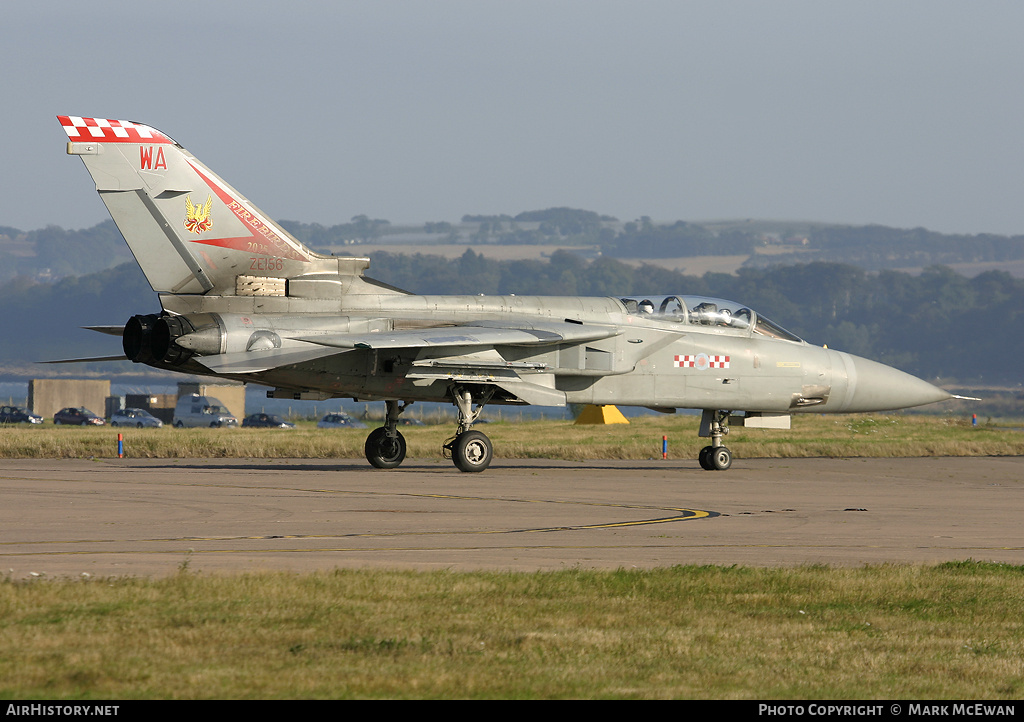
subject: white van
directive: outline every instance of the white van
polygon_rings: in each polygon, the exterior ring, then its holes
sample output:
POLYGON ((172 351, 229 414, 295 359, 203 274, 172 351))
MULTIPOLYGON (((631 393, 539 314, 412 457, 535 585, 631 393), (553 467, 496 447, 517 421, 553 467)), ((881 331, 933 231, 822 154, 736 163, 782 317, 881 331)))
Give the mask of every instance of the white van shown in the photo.
POLYGON ((191 427, 207 427, 238 426, 238 421, 226 408, 221 401, 214 397, 193 394, 179 397, 173 419, 173 424, 176 428, 191 427))

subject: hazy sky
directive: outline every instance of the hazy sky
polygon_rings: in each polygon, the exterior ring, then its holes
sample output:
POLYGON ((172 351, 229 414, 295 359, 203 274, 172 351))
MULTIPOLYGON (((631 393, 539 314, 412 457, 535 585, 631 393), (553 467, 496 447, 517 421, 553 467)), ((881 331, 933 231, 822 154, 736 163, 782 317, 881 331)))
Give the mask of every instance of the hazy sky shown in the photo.
POLYGON ((947 232, 1024 234, 1024 3, 987 1, 651 0, 216 1, 39 0, 5 3, 0 16, 0 99, 6 138, 0 156, 0 223, 28 230, 54 224, 79 229, 109 218, 80 160, 64 155, 65 135, 54 116, 64 114, 134 120, 158 127, 186 147, 272 217, 331 225, 361 213, 395 222, 457 221, 465 214, 510 213, 564 205, 632 220, 645 215, 661 221, 730 218, 794 219, 925 228, 947 232))

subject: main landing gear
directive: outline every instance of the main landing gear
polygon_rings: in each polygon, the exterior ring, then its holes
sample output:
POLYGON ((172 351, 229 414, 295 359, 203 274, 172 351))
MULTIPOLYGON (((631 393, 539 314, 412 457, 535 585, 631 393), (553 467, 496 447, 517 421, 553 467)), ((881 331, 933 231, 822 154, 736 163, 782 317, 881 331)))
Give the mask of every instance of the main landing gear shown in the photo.
POLYGON ((480 472, 487 469, 494 455, 490 439, 484 433, 470 429, 493 394, 493 389, 486 389, 474 410, 471 391, 459 386, 453 386, 452 391, 453 401, 458 409, 459 421, 457 433, 443 445, 443 455, 447 458, 451 458, 455 466, 462 472, 480 472))
MULTIPOLYGON (((480 472, 488 468, 494 455, 490 439, 483 433, 472 429, 484 406, 493 397, 494 389, 486 389, 478 400, 475 409, 471 390, 455 385, 451 390, 453 401, 458 410, 459 420, 457 434, 444 443, 442 452, 445 458, 450 458, 459 470, 465 472, 480 472)), ((386 415, 384 426, 371 431, 366 440, 364 450, 366 458, 373 467, 384 469, 399 467, 405 459, 407 447, 403 435, 397 430, 398 418, 411 402, 401 402, 389 399, 386 403, 386 415)))
POLYGON ((367 437, 364 448, 365 455, 370 464, 376 468, 387 469, 398 467, 405 459, 407 447, 404 437, 397 429, 398 417, 411 402, 399 404, 398 400, 387 400, 386 405, 386 412, 385 425, 374 430, 367 437))
POLYGON ((732 465, 732 452, 722 444, 723 437, 729 433, 728 422, 730 412, 704 409, 702 415, 699 437, 711 437, 711 444, 701 449, 698 458, 701 467, 706 470, 726 470, 732 465))

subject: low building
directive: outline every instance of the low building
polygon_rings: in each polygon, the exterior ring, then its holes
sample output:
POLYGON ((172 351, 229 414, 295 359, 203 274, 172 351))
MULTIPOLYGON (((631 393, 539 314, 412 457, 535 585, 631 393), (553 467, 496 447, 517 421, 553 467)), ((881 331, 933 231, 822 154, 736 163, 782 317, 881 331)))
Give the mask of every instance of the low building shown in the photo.
POLYGON ((50 420, 59 409, 70 407, 83 407, 99 415, 104 413, 106 408, 106 400, 110 395, 111 385, 109 380, 55 379, 34 379, 29 381, 27 404, 31 412, 50 420))

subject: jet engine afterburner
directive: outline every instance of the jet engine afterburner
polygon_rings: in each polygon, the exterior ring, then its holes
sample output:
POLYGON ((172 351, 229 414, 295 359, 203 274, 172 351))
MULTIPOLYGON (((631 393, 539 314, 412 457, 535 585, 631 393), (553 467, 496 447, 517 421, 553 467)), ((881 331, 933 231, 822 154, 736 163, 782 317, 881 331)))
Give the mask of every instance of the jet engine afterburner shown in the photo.
MULTIPOLYGON (((208 356, 231 353, 266 351, 286 347, 303 347, 309 345, 298 339, 308 336, 317 336, 329 332, 345 332, 353 330, 347 317, 339 316, 256 315, 209 313, 179 315, 135 315, 126 323, 123 333, 123 349, 126 357, 134 362, 162 367, 182 365, 195 356, 208 356)), ((365 321, 356 330, 365 331, 371 328, 365 321)))
POLYGON ((138 363, 176 366, 182 364, 195 354, 219 353, 223 343, 224 329, 214 314, 178 315, 149 315, 135 315, 126 323, 123 336, 123 349, 127 358, 138 363), (188 337, 192 342, 178 343, 182 339, 188 337))

